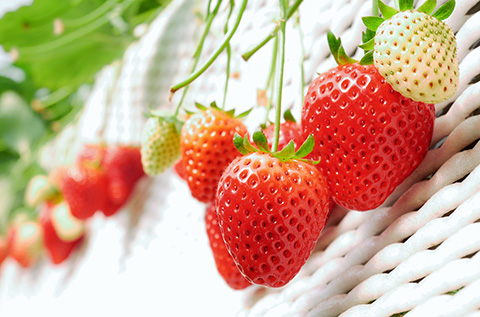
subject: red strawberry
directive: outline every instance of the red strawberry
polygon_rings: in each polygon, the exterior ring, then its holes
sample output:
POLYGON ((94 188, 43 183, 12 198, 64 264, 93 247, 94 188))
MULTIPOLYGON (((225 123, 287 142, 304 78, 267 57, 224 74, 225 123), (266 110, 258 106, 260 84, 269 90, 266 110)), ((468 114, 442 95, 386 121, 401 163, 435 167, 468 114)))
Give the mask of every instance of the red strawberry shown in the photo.
POLYGON ((253 283, 273 287, 281 287, 290 281, 298 272, 308 258, 325 224, 328 208, 329 195, 325 179, 317 169, 308 163, 293 159, 285 161, 266 153, 253 153, 235 159, 226 169, 219 183, 216 202, 219 223, 225 243, 242 273, 253 283))
MULTIPOLYGON (((295 122, 287 121, 280 125, 279 138, 278 146, 278 150, 282 149, 292 140, 294 141, 295 149, 297 149, 302 145, 305 140, 302 130, 301 126, 295 122)), ((265 135, 269 141, 269 146, 271 150, 274 141, 275 133, 275 126, 270 124, 264 131, 265 135)))
POLYGON ((102 144, 85 144, 80 152, 78 153, 77 158, 77 162, 82 163, 89 162, 87 163, 97 164, 97 168, 101 164, 105 155, 106 149, 106 147, 102 144))
POLYGON ((233 137, 236 132, 243 136, 247 133, 247 129, 243 123, 238 119, 233 118, 223 111, 212 108, 208 108, 192 115, 185 123, 182 129, 180 145, 183 165, 185 170, 185 177, 193 197, 202 202, 209 203, 214 201, 217 185, 223 171, 233 159, 240 155, 233 143, 233 137))
POLYGON ((181 160, 178 160, 174 165, 174 169, 176 173, 181 179, 186 180, 185 171, 183 164, 181 160))
POLYGON ((53 203, 48 202, 43 205, 42 210, 39 217, 40 224, 43 229, 43 237, 45 248, 51 260, 55 264, 59 264, 66 260, 70 255, 75 248, 80 244, 83 238, 83 235, 79 238, 73 241, 67 242, 59 238, 58 234, 56 232, 52 222, 52 214, 55 207, 53 203))
POLYGON ((4 261, 7 257, 9 252, 9 247, 7 237, 3 236, 0 236, 0 267, 4 261))
POLYGON ((244 289, 251 284, 240 272, 228 251, 223 240, 218 222, 216 210, 214 204, 211 204, 207 207, 205 217, 206 229, 211 249, 213 254, 217 269, 219 273, 230 287, 236 290, 244 289))
POLYGON ((97 210, 101 210, 105 207, 106 201, 106 179, 104 173, 99 169, 86 164, 79 163, 68 168, 62 180, 60 188, 65 200, 69 206, 72 215, 77 218, 83 220, 92 216, 97 210))
POLYGON ((43 232, 42 228, 37 221, 30 220, 26 220, 21 222, 13 224, 9 229, 8 243, 9 245, 9 256, 15 260, 20 265, 25 268, 29 267, 33 264, 38 261, 43 251, 43 232))
POLYGON ((106 208, 102 209, 103 213, 107 216, 111 216, 126 203, 134 189, 136 184, 145 174, 142 167, 140 149, 136 147, 124 146, 115 146, 111 147, 107 147, 102 165, 105 174, 107 185, 107 198, 108 202, 106 208))

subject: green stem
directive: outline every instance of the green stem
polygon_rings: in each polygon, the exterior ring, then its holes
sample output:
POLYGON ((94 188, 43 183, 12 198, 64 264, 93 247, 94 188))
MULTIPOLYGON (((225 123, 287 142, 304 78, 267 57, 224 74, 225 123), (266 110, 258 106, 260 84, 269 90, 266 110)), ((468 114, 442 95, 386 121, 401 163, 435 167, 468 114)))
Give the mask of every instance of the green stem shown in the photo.
MULTIPOLYGON (((243 59, 247 61, 261 48, 273 38, 274 38, 279 31, 281 22, 275 28, 267 37, 250 50, 242 55, 243 59)), ((290 18, 295 12, 303 1, 304 0, 296 0, 288 10, 286 20, 290 19, 290 18)))
MULTIPOLYGON (((277 57, 278 45, 278 37, 275 37, 272 54, 272 59, 268 77, 265 90, 267 92, 270 88, 272 84, 275 74, 275 69, 277 57)), ((265 121, 265 125, 269 124, 268 123, 268 119, 270 111, 272 106, 273 93, 273 89, 272 87, 268 101, 268 105, 266 111, 265 121)))
POLYGON ((379 5, 378 0, 372 0, 372 16, 379 16, 379 5))
MULTIPOLYGON (((229 43, 226 48, 227 57, 226 72, 226 77, 224 91, 224 96, 222 104, 222 109, 225 109, 227 94, 228 87, 230 76, 231 53, 231 47, 230 43, 229 43)), ((224 34, 227 34, 228 30, 228 24, 233 11, 234 5, 235 7, 235 2, 234 0, 230 0, 230 9, 225 23, 224 30, 224 34)))
POLYGON ((201 68, 185 80, 175 85, 170 88, 170 101, 175 92, 180 89, 190 84, 207 70, 220 54, 224 49, 228 46, 229 42, 235 33, 239 25, 246 7, 248 0, 243 0, 237 17, 234 25, 220 46, 201 68))
POLYGON ((278 39, 278 45, 280 49, 277 59, 277 63, 276 68, 278 71, 275 76, 275 90, 277 93, 277 103, 275 123, 275 137, 273 146, 272 151, 275 152, 278 150, 279 134, 280 134, 281 108, 282 94, 284 70, 285 54, 286 26, 287 14, 287 0, 279 0, 282 11, 282 18, 280 21, 280 31, 278 39))
MULTIPOLYGON (((197 65, 200 58, 203 47, 206 37, 210 30, 213 21, 219 10, 220 5, 223 0, 218 0, 217 4, 212 12, 210 12, 210 5, 212 0, 210 0, 207 8, 206 25, 204 31, 201 37, 197 47, 193 56, 194 58, 194 62, 192 66, 191 73, 195 71, 197 65)), ((174 116, 178 116, 180 110, 186 95, 188 91, 189 85, 184 90, 178 105, 177 105, 174 116)))
POLYGON ((301 96, 301 104, 302 106, 304 102, 305 88, 306 84, 305 83, 305 71, 304 67, 305 57, 304 36, 304 35, 300 26, 300 13, 298 16, 298 27, 300 44, 301 50, 300 69, 301 75, 300 73, 300 78, 301 84, 300 82, 301 96))

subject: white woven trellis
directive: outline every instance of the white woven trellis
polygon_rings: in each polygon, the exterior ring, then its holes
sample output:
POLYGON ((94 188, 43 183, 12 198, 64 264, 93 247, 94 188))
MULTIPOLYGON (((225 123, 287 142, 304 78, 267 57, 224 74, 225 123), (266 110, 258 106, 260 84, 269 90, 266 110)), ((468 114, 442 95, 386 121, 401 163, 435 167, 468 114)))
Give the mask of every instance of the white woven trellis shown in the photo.
MULTIPOLYGON (((350 211, 337 207, 329 227, 325 229, 309 261, 294 280, 282 289, 267 289, 252 287, 244 291, 232 293, 219 278, 209 284, 217 290, 202 291, 209 286, 181 282, 182 270, 195 272, 195 268, 179 263, 179 280, 177 284, 158 285, 159 298, 169 298, 169 292, 161 289, 180 287, 193 290, 177 302, 192 303, 198 313, 219 312, 201 302, 209 303, 209 294, 217 292, 240 303, 218 315, 263 316, 388 316, 407 311, 406 316, 478 316, 480 307, 480 176, 480 85, 477 81, 480 73, 480 16, 478 0, 459 0, 451 17, 446 21, 456 33, 459 48, 460 82, 458 91, 452 99, 436 106, 437 116, 431 150, 422 164, 389 198, 384 205, 376 210, 365 212, 350 211)), ((206 3, 196 6, 192 0, 175 0, 166 11, 126 53, 122 61, 105 69, 98 79, 79 123, 70 127, 45 149, 44 166, 51 167, 71 161, 82 143, 97 140, 100 134, 108 143, 137 143, 144 120, 143 114, 149 107, 173 109, 180 97, 178 92, 172 103, 168 103, 168 87, 187 76, 201 25, 194 15, 194 10, 204 10, 206 3)), ((298 119, 301 106, 300 62, 302 49, 300 30, 303 35, 305 78, 307 84, 319 73, 336 65, 326 43, 326 32, 329 28, 342 39, 346 51, 358 58, 363 52, 354 48, 360 43, 363 25, 360 17, 369 15, 371 3, 366 0, 305 0, 300 7, 300 27, 289 24, 287 35, 287 52, 284 105, 292 108, 298 119)), ((192 253, 200 257, 210 257, 203 225, 203 206, 189 198, 188 189, 169 172, 149 182, 145 182, 127 208, 130 212, 141 209, 141 214, 136 219, 138 230, 151 230, 159 233, 155 236, 138 233, 133 243, 151 246, 147 249, 152 259, 164 256, 155 254, 158 240, 175 234, 187 237, 188 242, 173 242, 165 249, 174 254, 192 253)), ((271 42, 245 63, 239 56, 270 32, 278 16, 277 1, 258 0, 249 2, 244 18, 232 43, 232 72, 238 73, 239 79, 231 79, 226 105, 242 111, 256 104, 256 90, 264 88, 270 62, 271 42)), ((222 101, 226 57, 222 55, 216 63, 198 80, 192 84, 184 105, 190 106, 193 101, 205 103, 222 101)), ((218 45, 223 34, 223 23, 227 12, 223 6, 219 18, 212 27, 213 35, 207 38, 201 64, 218 45)), ((96 217, 91 225, 92 241, 103 239, 100 233, 109 223, 96 217)), ((246 123, 252 129, 263 120, 264 111, 256 108, 246 123)), ((131 237, 131 220, 119 214, 116 224, 127 231, 125 238, 131 237)), ((147 274, 165 274, 147 266, 147 274)), ((14 281, 7 280, 5 288, 15 289, 14 281)), ((165 314, 182 315, 171 311, 162 310, 165 314)), ((178 305, 177 312, 182 312, 185 307, 178 305)), ((93 260, 87 256, 82 261, 93 260)), ((210 258, 206 263, 214 265, 210 258)))

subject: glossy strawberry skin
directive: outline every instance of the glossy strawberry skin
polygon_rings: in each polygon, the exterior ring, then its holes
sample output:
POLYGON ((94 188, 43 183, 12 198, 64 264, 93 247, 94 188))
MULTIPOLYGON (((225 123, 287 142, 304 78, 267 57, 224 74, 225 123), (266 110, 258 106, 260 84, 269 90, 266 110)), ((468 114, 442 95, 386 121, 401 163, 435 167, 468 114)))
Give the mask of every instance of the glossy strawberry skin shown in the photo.
POLYGON ((328 210, 329 194, 326 182, 321 173, 310 164, 295 160, 284 162, 265 153, 254 153, 235 159, 226 169, 219 183, 216 200, 219 225, 227 247, 242 274, 252 283, 272 287, 281 287, 288 283, 298 272, 309 257, 325 223, 328 210))
POLYGON ((182 129, 180 144, 182 160, 185 171, 185 176, 191 192, 192 196, 198 200, 205 203, 210 203, 214 201, 218 182, 223 172, 232 160, 240 155, 233 143, 233 138, 236 132, 243 137, 247 132, 247 127, 238 119, 232 118, 222 111, 209 108, 206 110, 194 114, 187 119, 182 129))
POLYGON ((74 249, 78 247, 83 239, 83 236, 73 241, 67 242, 60 239, 53 226, 52 221, 52 213, 55 206, 54 204, 48 202, 43 205, 39 218, 40 225, 42 226, 43 231, 43 235, 44 245, 48 255, 51 260, 53 264, 59 264, 63 262, 70 256, 74 249))
POLYGON ((106 148, 105 156, 102 163, 102 167, 105 173, 107 185, 107 205, 102 211, 106 216, 110 216, 116 213, 129 199, 137 183, 145 174, 142 167, 140 149, 136 147, 120 146, 112 146, 106 148))
POLYGON ((221 233, 217 218, 216 208, 214 204, 207 205, 205 217, 206 230, 210 245, 218 272, 229 286, 233 289, 238 290, 244 289, 252 284, 241 274, 227 249, 221 233))
POLYGON ((432 136, 435 116, 434 106, 411 100, 394 91, 378 72, 373 65, 363 66, 355 63, 336 67, 316 78, 309 87, 302 111, 302 128, 305 136, 313 134, 315 141, 315 147, 310 157, 314 159, 320 159, 318 166, 324 174, 330 187, 334 201, 338 204, 347 208, 361 211, 373 209, 381 205, 393 191, 421 162, 427 153, 432 136))
MULTIPOLYGON (((302 145, 305 140, 302 130, 301 126, 295 122, 287 121, 280 125, 279 133, 278 150, 282 149, 293 139, 295 147, 296 150, 302 145)), ((275 136, 275 125, 270 125, 263 131, 267 139, 269 144, 269 148, 272 150, 273 145, 275 136)))
POLYGON ((72 215, 77 218, 83 220, 90 218, 95 212, 104 208, 106 204, 106 195, 107 195, 105 174, 99 168, 95 168, 86 164, 77 164, 69 167, 64 176, 61 183, 61 191, 63 194, 65 200, 69 206, 72 215))

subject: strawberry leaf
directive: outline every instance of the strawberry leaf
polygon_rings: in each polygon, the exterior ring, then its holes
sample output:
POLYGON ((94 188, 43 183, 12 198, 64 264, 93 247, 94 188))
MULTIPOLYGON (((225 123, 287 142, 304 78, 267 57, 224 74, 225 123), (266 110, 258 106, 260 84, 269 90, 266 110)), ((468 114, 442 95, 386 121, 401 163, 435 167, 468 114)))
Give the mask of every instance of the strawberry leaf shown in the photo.
POLYGON ((284 113, 284 117, 285 121, 290 122, 296 123, 296 120, 290 110, 291 109, 287 109, 284 113))
POLYGON ((385 20, 384 18, 380 17, 372 16, 368 16, 370 17, 363 17, 362 20, 367 28, 375 32, 378 28, 385 20))
POLYGON ((439 20, 444 20, 448 18, 453 12, 456 3, 455 0, 450 0, 442 5, 432 16, 438 19, 439 20))
POLYGON ((254 108, 250 108, 250 109, 235 116, 235 118, 240 119, 247 117, 253 109, 254 108))
POLYGON ((374 60, 373 59, 373 50, 372 50, 368 52, 367 52, 360 61, 360 65, 369 65, 373 64, 374 60))
POLYGON ((413 9, 413 0, 399 0, 399 10, 402 11, 406 11, 412 9, 413 9))
POLYGON ((283 161, 286 161, 291 159, 295 154, 295 146, 293 140, 291 140, 282 150, 273 154, 273 156, 283 161))
POLYGON ((196 108, 202 111, 204 111, 208 109, 207 107, 197 102, 194 103, 196 108))
POLYGON ((366 51, 368 51, 373 50, 375 41, 375 39, 373 38, 371 39, 367 42, 360 45, 358 46, 361 48, 366 51))
POLYGON ((252 153, 244 147, 244 139, 237 133, 235 133, 233 140, 234 145, 241 154, 246 155, 250 153, 252 153))
POLYGON ((311 153, 314 147, 315 143, 314 137, 311 135, 308 136, 308 137, 300 147, 295 154, 293 158, 296 159, 301 159, 311 153))
POLYGON ((362 34, 362 42, 365 43, 366 43, 375 37, 375 32, 367 28, 364 33, 363 31, 362 34))
POLYGON ((253 140, 256 146, 262 151, 266 153, 271 153, 271 152, 268 145, 268 141, 266 137, 261 129, 257 129, 254 133, 253 136, 253 140))
POLYGON ((433 13, 434 11, 437 3, 436 0, 428 0, 420 6, 417 10, 420 12, 423 12, 429 15, 433 13))
POLYGON ((387 5, 381 1, 379 1, 379 8, 382 15, 385 19, 389 19, 390 18, 394 15, 400 12, 396 9, 387 5))

